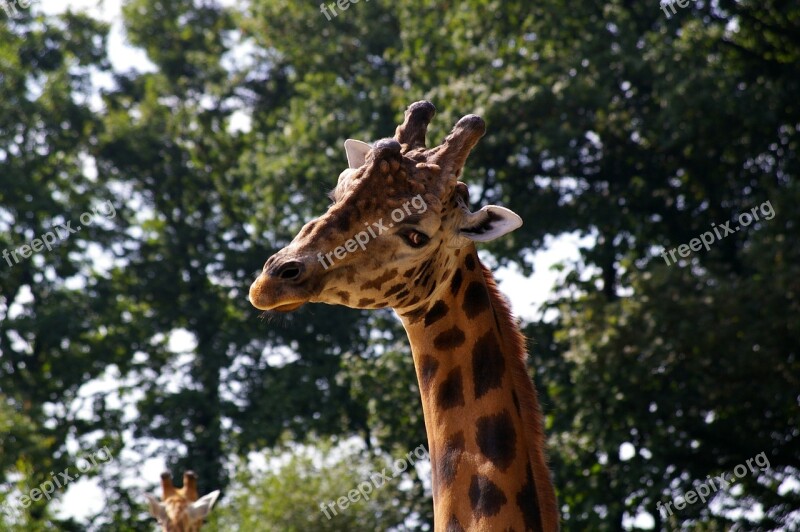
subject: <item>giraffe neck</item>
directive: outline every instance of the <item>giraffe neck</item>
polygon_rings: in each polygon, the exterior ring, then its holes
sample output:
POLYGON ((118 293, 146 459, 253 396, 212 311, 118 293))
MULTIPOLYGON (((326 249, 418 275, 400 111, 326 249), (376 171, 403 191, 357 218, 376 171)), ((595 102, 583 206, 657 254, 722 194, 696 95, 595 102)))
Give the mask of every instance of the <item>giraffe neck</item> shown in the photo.
POLYGON ((490 271, 480 265, 475 248, 473 244, 460 252, 461 257, 428 305, 418 311, 400 314, 410 341, 420 389, 432 468, 435 531, 482 530, 552 531, 558 529, 555 495, 545 461, 542 420, 535 391, 526 370, 524 341, 504 299, 497 290, 490 271))

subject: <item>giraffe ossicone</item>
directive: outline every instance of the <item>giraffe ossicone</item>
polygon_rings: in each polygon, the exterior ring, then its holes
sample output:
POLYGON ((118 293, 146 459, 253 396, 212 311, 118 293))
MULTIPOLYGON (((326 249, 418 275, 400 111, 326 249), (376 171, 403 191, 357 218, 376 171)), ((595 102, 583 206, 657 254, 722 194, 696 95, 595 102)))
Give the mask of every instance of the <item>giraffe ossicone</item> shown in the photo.
POLYGON ((307 223, 289 244, 269 258, 248 292, 252 304, 262 310, 289 312, 311 301, 368 309, 391 307, 398 313, 409 338, 421 396, 432 466, 435 530, 440 531, 479 530, 553 531, 559 529, 559 517, 554 488, 546 461, 543 423, 536 391, 527 372, 525 341, 504 297, 498 291, 491 272, 480 263, 474 242, 486 242, 510 233, 523 223, 519 216, 504 207, 489 205, 471 213, 467 185, 459 180, 468 155, 485 132, 485 122, 474 114, 461 118, 441 145, 428 149, 425 143, 427 127, 436 112, 433 104, 423 101, 410 105, 393 138, 379 140, 372 145, 350 139, 344 144, 349 167, 340 173, 327 213, 307 223), (324 269, 317 257, 341 247, 363 229, 390 219, 392 211, 418 197, 424 200, 426 208, 389 225, 363 249, 356 249, 324 269))
POLYGON ((210 512, 221 491, 216 490, 198 499, 197 478, 193 471, 184 472, 183 488, 175 488, 170 473, 165 471, 161 476, 162 497, 160 501, 155 497, 146 493, 149 512, 158 522, 164 532, 198 532, 204 520, 210 512))

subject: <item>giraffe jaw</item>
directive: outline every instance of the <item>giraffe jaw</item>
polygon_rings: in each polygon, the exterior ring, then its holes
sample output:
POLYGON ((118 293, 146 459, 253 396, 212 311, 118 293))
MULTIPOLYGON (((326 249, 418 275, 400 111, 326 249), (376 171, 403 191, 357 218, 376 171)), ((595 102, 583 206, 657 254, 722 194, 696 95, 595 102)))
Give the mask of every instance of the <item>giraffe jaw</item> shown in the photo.
POLYGON ((265 301, 269 298, 263 296, 263 291, 261 294, 255 295, 252 287, 251 286, 250 297, 250 303, 256 308, 263 311, 288 312, 294 311, 306 303, 307 301, 303 300, 295 301, 265 301))
POLYGON ((295 310, 302 306, 307 301, 284 302, 269 304, 264 304, 263 302, 255 300, 251 297, 251 304, 259 310, 265 311, 286 312, 290 312, 295 310))
POLYGON ((290 312, 295 310, 301 306, 306 302, 299 302, 284 304, 278 306, 270 309, 261 309, 264 310, 268 310, 280 312, 290 312))

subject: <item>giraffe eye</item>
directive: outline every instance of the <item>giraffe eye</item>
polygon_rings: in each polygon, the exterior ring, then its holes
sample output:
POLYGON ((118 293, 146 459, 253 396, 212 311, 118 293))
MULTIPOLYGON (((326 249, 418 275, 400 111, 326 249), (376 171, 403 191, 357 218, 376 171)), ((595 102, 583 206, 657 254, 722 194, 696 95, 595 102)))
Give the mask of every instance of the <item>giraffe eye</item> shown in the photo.
POLYGON ((401 234, 407 244, 414 248, 418 248, 422 247, 428 243, 430 239, 428 236, 418 231, 412 229, 401 234))

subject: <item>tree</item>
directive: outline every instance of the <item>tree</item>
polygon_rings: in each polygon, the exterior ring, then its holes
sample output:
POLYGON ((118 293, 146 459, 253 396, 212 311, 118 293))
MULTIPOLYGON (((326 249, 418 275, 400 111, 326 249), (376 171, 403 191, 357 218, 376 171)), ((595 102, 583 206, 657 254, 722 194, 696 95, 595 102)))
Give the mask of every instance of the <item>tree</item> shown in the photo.
POLYGON ((323 441, 319 441, 309 448, 279 448, 261 455, 268 465, 268 471, 254 473, 252 465, 241 463, 230 496, 230 502, 216 512, 213 523, 221 530, 250 530, 254 529, 294 531, 317 530, 322 531, 407 529, 404 523, 414 521, 415 517, 408 512, 418 494, 409 485, 407 475, 401 469, 412 470, 416 455, 394 468, 393 461, 384 456, 350 448, 345 444, 334 448, 323 441))
POLYGON ((110 245, 118 227, 113 215, 113 196, 103 181, 92 175, 89 155, 99 120, 84 97, 92 69, 108 68, 104 50, 107 26, 86 16, 67 14, 57 19, 39 19, 22 9, 0 27, 0 205, 0 247, 5 251, 0 269, 0 387, 3 451, 0 455, 0 485, 8 512, 0 516, 0 524, 32 530, 55 527, 67 530, 78 529, 75 521, 55 519, 47 509, 48 499, 35 495, 27 504, 21 499, 53 476, 51 472, 73 466, 79 454, 74 448, 106 444, 116 449, 119 435, 111 429, 98 438, 87 436, 105 425, 94 418, 85 419, 79 411, 81 386, 88 379, 101 376, 107 365, 127 366, 124 354, 107 347, 94 333, 101 326, 93 299, 95 269, 90 247, 110 245))
MULTIPOLYGON (((657 528, 791 528, 798 495, 779 486, 797 475, 797 251, 793 241, 798 191, 798 7, 788 1, 693 3, 668 18, 655 4, 505 1, 356 3, 329 20, 314 4, 265 0, 226 9, 212 2, 132 0, 124 5, 127 36, 154 64, 151 72, 112 73, 103 51, 108 27, 80 14, 51 19, 27 11, 0 29, 0 247, 13 249, 110 200, 116 216, 71 235, 52 250, 0 271, 0 388, 2 395, 4 494, 37 486, 51 469, 74 463, 67 443, 102 444, 141 451, 140 457, 164 456, 175 474, 188 466, 198 471, 202 492, 226 486, 225 466, 238 456, 291 441, 357 438, 378 455, 401 456, 424 440, 415 379, 404 334, 389 312, 371 313, 310 305, 290 315, 257 317, 247 301, 247 288, 264 260, 287 243, 304 222, 321 212, 345 160, 340 146, 348 136, 371 141, 391 135, 407 104, 426 97, 440 108, 428 137, 440 140, 459 116, 473 111, 488 120, 488 133, 470 158, 466 174, 474 203, 506 203, 526 220, 520 231, 487 247, 499 264, 514 261, 533 274, 529 257, 551 236, 572 232, 592 239, 577 264, 564 264, 553 320, 526 324, 536 382, 543 399, 565 529, 615 530, 645 527, 648 513, 657 528), (771 467, 751 472, 713 501, 661 515, 655 503, 672 501, 712 474, 728 473, 763 451, 771 467), (761 218, 684 256, 682 248, 754 208, 761 218), (117 404, 81 385, 98 378, 114 379, 117 404), (91 105, 91 74, 113 74, 99 106, 91 105), (765 515, 730 513, 758 503, 765 515)), ((138 466, 134 457, 99 471, 110 507, 90 522, 95 529, 140 530, 143 506, 121 480, 138 466)), ((419 519, 406 527, 429 528, 425 484, 414 476, 412 489, 385 496, 419 519)), ((292 484, 252 506, 303 507, 297 500, 320 495, 292 484)), ((341 464, 320 476, 312 459, 296 458, 284 472, 297 482, 343 474, 341 464)), ((52 519, 44 502, 26 512, 24 526, 73 528, 79 525, 52 519)), ((246 515, 239 486, 279 486, 274 474, 234 481, 231 506, 246 515)), ((395 514, 371 524, 401 522, 395 514)))

